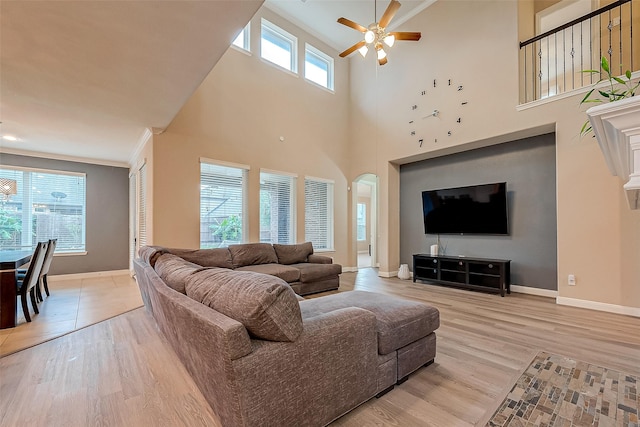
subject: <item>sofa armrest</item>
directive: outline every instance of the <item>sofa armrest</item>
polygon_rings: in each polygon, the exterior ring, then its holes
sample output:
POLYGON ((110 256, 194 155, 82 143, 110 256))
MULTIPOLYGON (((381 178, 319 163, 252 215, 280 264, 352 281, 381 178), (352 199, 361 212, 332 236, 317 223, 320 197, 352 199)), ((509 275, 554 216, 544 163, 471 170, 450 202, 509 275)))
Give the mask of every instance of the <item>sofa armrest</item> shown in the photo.
POLYGON ((377 346, 376 317, 369 311, 353 307, 349 307, 325 313, 304 320, 304 332, 295 342, 273 342, 253 340, 253 352, 233 362, 238 381, 243 418, 247 425, 305 425, 312 419, 316 425, 324 425, 373 396, 377 387, 377 346), (276 393, 278 398, 265 398, 276 393))
POLYGON ((333 262, 332 258, 327 256, 320 255, 314 254, 312 254, 308 256, 308 262, 310 263, 325 264, 332 264, 333 262))

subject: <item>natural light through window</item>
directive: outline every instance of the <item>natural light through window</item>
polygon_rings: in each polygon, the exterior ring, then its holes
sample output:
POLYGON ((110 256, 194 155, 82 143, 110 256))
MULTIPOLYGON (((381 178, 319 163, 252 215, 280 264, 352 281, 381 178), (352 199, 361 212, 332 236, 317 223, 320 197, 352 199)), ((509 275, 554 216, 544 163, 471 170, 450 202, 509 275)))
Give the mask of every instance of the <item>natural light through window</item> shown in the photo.
POLYGON ((261 33, 261 57, 266 60, 295 73, 297 70, 297 38, 289 33, 266 20, 263 19, 261 33))
POLYGON ((250 46, 249 42, 250 38, 250 23, 241 31, 233 42, 233 45, 243 50, 250 51, 250 46))
POLYGON ((37 243, 51 239, 57 239, 56 252, 79 253, 85 252, 86 232, 86 175, 80 173, 44 170, 3 166, 0 170, 0 181, 11 184, 15 190, 3 196, 0 205, 0 250, 27 250, 35 248, 37 243))
POLYGON ((334 90, 334 80, 333 76, 334 62, 332 58, 309 44, 306 44, 305 51, 305 78, 319 85, 331 90, 334 90))

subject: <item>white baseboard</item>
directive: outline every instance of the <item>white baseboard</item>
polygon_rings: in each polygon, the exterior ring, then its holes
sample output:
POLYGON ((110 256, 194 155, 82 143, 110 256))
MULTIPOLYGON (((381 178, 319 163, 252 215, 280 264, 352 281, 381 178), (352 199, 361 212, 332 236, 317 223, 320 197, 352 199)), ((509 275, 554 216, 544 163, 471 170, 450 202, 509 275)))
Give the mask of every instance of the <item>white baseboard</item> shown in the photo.
POLYGON ((378 274, 379 277, 389 278, 393 277, 397 277, 398 271, 393 271, 389 272, 379 271, 378 274))
POLYGON ((631 307, 612 304, 578 299, 558 296, 556 299, 556 304, 589 309, 636 317, 640 317, 640 307, 631 307))
POLYGON ((345 272, 356 272, 358 271, 358 267, 344 267, 343 265, 342 271, 345 272))
POLYGON ((71 274, 53 275, 47 277, 50 281, 73 280, 83 279, 90 278, 94 278, 108 276, 130 275, 130 270, 127 269, 123 270, 101 271, 95 272, 77 273, 71 274))
POLYGON ((558 292, 553 290, 544 289, 524 286, 520 285, 511 285, 509 289, 513 292, 539 296, 554 298, 558 297, 558 292))

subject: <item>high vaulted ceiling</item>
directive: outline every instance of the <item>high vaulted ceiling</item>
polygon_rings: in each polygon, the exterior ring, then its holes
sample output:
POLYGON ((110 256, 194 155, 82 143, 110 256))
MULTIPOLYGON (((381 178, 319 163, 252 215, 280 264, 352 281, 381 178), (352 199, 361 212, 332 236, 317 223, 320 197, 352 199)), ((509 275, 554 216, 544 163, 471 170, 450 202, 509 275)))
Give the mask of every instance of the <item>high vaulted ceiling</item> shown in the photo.
MULTIPOLYGON (((148 127, 160 131, 167 126, 224 53, 237 33, 244 27, 261 5, 263 0, 142 1, 138 0, 103 1, 96 0, 74 1, 55 0, 35 1, 0 0, 0 136, 16 136, 18 141, 0 139, 0 148, 5 152, 29 152, 47 155, 99 160, 108 163, 127 163, 148 127)), ((374 0, 267 0, 268 7, 333 47, 340 52, 361 39, 360 33, 336 23, 337 18, 343 16, 365 25, 374 21, 374 0)), ((392 28, 422 10, 435 0, 401 0, 402 6, 392 22, 392 28)), ((377 0, 377 20, 387 6, 388 0, 377 0)))
POLYGON ((17 150, 120 162, 126 162, 147 128, 165 128, 229 46, 234 37, 246 24, 262 4, 262 0, 161 1, 11 1, 1 0, 0 5, 0 134, 15 136, 19 141, 1 140, 3 150, 17 150))

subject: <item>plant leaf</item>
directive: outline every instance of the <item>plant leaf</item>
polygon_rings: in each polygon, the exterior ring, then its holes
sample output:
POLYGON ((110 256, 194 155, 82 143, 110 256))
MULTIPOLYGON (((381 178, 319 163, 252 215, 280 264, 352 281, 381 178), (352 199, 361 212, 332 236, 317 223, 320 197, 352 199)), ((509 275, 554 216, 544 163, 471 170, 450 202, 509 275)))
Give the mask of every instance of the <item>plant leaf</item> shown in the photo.
POLYGON ((580 135, 583 136, 590 132, 592 129, 591 125, 590 127, 590 122, 587 120, 583 125, 580 131, 580 135))
POLYGON ((601 60, 601 65, 602 69, 608 73, 610 72, 609 65, 607 60, 606 57, 603 56, 601 60))
POLYGON ((632 74, 630 70, 627 70, 625 74, 626 78, 627 77, 630 81, 631 77, 632 74))
POLYGON ((618 77, 613 77, 613 79, 619 83, 624 85, 625 83, 625 81, 618 77))
POLYGON ((585 96, 580 103, 581 104, 585 103, 591 95, 594 91, 595 89, 592 88, 585 96))

